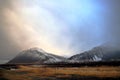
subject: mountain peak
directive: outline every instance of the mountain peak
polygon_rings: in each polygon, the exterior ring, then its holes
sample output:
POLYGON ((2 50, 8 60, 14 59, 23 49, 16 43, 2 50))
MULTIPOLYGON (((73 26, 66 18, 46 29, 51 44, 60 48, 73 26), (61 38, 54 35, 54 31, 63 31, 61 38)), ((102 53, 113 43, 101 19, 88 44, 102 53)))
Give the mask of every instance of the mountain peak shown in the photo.
POLYGON ((65 60, 65 58, 63 57, 52 54, 46 52, 42 49, 36 47, 32 48, 25 50, 21 52, 14 58, 7 63, 33 63, 38 64, 51 63, 57 62, 65 60))
POLYGON ((42 49, 37 47, 34 47, 27 50, 33 51, 37 51, 45 53, 47 52, 42 49))

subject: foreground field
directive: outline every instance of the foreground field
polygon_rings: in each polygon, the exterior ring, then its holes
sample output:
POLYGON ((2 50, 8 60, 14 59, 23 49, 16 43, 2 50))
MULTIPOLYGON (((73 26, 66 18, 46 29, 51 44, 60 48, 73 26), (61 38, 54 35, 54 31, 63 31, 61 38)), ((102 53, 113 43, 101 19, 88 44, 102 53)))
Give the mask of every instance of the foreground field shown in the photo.
POLYGON ((110 67, 106 66, 96 67, 68 67, 70 68, 64 67, 56 67, 56 68, 51 67, 47 67, 31 66, 19 66, 19 69, 13 70, 15 69, 7 70, 0 70, 0 78, 1 76, 0 80, 101 80, 106 79, 111 80, 115 79, 113 80, 120 80, 120 69, 119 65, 118 67, 110 67))

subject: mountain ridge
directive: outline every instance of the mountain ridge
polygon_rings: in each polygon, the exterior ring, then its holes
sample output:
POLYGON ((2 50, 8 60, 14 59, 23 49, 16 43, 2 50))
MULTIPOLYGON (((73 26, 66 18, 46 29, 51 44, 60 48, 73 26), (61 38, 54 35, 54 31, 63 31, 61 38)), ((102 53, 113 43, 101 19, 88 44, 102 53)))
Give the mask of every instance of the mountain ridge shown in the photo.
POLYGON ((21 52, 14 58, 8 62, 9 64, 12 63, 29 63, 40 64, 51 63, 64 62, 68 63, 83 62, 98 61, 109 61, 116 60, 120 60, 120 52, 119 50, 111 51, 111 49, 107 47, 99 46, 98 47, 94 47, 93 49, 86 51, 85 52, 74 55, 68 58, 67 58, 60 56, 50 53, 47 52, 42 49, 36 48, 37 47, 33 48, 32 48, 25 50, 24 50, 21 52))
POLYGON ((105 61, 118 60, 120 59, 120 50, 111 50, 112 47, 100 46, 96 47, 95 47, 92 49, 79 54, 74 55, 69 58, 69 60, 73 60, 86 61, 105 61), (113 56, 114 54, 114 58, 113 56))
POLYGON ((21 52, 14 58, 8 62, 9 64, 12 63, 37 63, 41 64, 49 62, 50 63, 54 62, 58 62, 67 59, 65 58, 60 56, 45 52, 44 50, 37 48, 31 48, 27 50, 24 50, 21 52))

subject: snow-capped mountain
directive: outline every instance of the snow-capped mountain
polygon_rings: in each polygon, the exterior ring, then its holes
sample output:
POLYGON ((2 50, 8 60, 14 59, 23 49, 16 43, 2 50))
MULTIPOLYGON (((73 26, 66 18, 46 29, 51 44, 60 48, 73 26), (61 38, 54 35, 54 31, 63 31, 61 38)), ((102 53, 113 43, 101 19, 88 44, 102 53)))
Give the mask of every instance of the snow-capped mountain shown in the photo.
POLYGON ((36 64, 55 63, 59 62, 70 63, 82 62, 97 61, 105 61, 116 60, 120 60, 120 50, 113 50, 113 48, 109 47, 99 46, 97 47, 96 47, 88 51, 86 51, 82 53, 74 55, 69 58, 66 58, 59 56, 49 53, 48 53, 41 49, 37 48, 33 48, 26 50, 25 50, 21 52, 13 59, 8 62, 9 64, 12 63, 10 64, 14 63, 12 64, 19 63, 31 63, 36 64))
POLYGON ((8 62, 9 64, 12 63, 32 63, 39 64, 50 63, 59 62, 65 60, 66 60, 66 58, 59 56, 49 53, 48 53, 41 49, 37 48, 30 48, 32 49, 25 50, 21 52, 13 59, 8 62))
POLYGON ((96 47, 88 51, 86 51, 82 53, 75 55, 73 55, 73 56, 69 58, 69 60, 78 61, 82 61, 80 62, 87 61, 103 61, 116 60, 120 60, 120 50, 113 50, 112 47, 98 46, 100 47, 96 47))

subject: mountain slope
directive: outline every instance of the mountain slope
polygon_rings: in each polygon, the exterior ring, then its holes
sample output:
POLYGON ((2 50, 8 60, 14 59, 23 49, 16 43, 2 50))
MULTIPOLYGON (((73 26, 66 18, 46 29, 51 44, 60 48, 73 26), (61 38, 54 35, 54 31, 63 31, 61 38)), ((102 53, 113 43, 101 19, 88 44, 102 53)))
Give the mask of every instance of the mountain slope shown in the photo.
POLYGON ((9 64, 12 63, 33 63, 38 64, 51 63, 57 62, 65 60, 65 58, 63 57, 52 54, 46 52, 41 49, 37 48, 30 48, 32 49, 25 50, 21 52, 13 59, 8 62, 9 64))
POLYGON ((105 61, 116 60, 120 60, 120 50, 112 50, 112 48, 110 47, 98 46, 100 47, 96 47, 88 51, 86 51, 82 53, 75 55, 73 55, 73 56, 69 58, 69 60, 80 61, 101 61, 101 60, 105 61))

